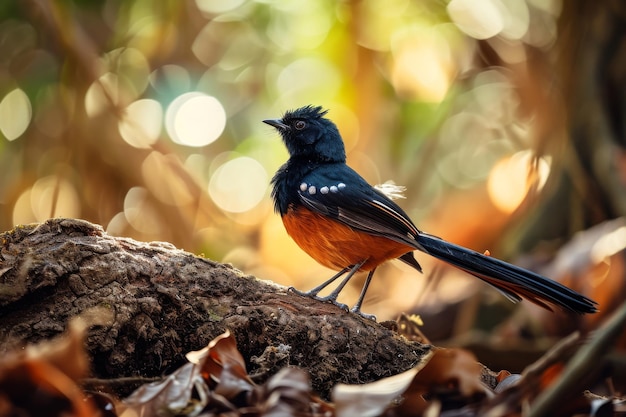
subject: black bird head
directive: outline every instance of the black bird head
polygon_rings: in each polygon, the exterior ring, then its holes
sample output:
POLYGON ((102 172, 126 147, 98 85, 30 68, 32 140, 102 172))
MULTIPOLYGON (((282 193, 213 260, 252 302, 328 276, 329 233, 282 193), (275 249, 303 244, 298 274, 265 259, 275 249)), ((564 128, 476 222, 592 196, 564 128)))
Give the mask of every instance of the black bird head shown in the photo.
POLYGON ((345 162, 346 158, 344 143, 335 124, 323 116, 328 112, 321 107, 309 106, 286 112, 281 119, 270 119, 262 121, 277 129, 281 135, 291 157, 301 157, 320 162, 345 162))

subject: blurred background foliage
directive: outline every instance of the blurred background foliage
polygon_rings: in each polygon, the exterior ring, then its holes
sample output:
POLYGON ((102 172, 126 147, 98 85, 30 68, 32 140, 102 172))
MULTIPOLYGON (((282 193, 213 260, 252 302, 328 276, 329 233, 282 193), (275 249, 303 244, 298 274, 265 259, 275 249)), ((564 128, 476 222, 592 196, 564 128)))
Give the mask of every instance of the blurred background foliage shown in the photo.
MULTIPOLYGON (((308 258, 287 236, 269 198, 268 181, 288 156, 276 133, 260 120, 279 116, 286 110, 308 104, 325 106, 345 138, 350 164, 373 184, 392 180, 407 187, 406 200, 399 201, 420 228, 460 244, 542 270, 575 233, 624 215, 626 208, 625 130, 626 82, 625 4, 621 1, 497 0, 364 0, 360 1, 236 0, 19 0, 0 3, 0 229, 60 216, 83 218, 102 225, 108 233, 147 241, 160 240, 219 261, 230 262, 247 273, 306 290, 332 273, 308 258)), ((418 256, 425 268, 425 277, 394 263, 380 269, 363 309, 385 319, 417 307, 421 311, 475 295, 483 301, 500 302, 501 297, 473 279, 418 256)), ((571 273, 569 284, 593 297, 611 269, 607 256, 620 252, 626 239, 623 225, 617 226, 610 250, 593 265, 605 265, 593 280, 586 274, 571 273)), ((448 337, 471 325, 458 320, 444 326, 448 337)), ((356 284, 343 295, 346 303, 356 299, 360 286, 356 284)))

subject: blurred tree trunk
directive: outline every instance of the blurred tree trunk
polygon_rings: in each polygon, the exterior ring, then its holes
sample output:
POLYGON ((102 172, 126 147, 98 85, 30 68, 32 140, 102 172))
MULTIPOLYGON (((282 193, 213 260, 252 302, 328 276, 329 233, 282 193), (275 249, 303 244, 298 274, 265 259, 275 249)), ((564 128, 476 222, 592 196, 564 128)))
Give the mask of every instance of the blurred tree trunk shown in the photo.
POLYGON ((540 94, 544 100, 537 104, 538 119, 542 125, 537 131, 535 147, 538 153, 553 155, 552 179, 541 203, 534 213, 533 219, 522 226, 520 243, 524 251, 540 240, 557 239, 563 243, 577 231, 586 229, 605 220, 626 215, 626 2, 606 0, 596 2, 574 1, 563 1, 556 44, 551 51, 543 55, 543 61, 530 70, 540 74, 531 82, 548 90, 540 94))

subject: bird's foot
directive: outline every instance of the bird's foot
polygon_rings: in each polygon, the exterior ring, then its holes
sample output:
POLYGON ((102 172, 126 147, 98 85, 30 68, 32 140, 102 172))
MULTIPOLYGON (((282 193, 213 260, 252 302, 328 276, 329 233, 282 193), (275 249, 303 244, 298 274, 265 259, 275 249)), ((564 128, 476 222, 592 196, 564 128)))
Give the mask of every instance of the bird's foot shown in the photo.
POLYGON ((376 316, 371 314, 364 313, 356 306, 349 311, 360 316, 366 319, 372 320, 372 321, 376 322, 376 316))
POLYGON ((348 305, 341 303, 336 300, 337 296, 336 294, 331 294, 325 297, 321 297, 317 295, 319 291, 311 290, 313 291, 300 291, 293 287, 289 287, 287 290, 301 296, 311 298, 323 302, 328 302, 346 311, 350 311, 348 305))
POLYGON ((290 286, 289 288, 288 286, 288 291, 304 297, 313 298, 317 298, 317 292, 313 290, 311 291, 301 291, 292 286, 290 286))
POLYGON ((350 311, 348 305, 341 303, 336 300, 336 296, 331 295, 323 297, 315 296, 314 298, 319 301, 326 302, 328 302, 346 311, 350 311))

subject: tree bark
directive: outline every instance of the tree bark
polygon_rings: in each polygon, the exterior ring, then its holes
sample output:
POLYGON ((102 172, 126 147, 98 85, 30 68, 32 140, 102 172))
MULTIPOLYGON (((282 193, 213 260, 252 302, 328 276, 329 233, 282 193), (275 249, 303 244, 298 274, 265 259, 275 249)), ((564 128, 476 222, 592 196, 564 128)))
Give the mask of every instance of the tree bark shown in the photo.
POLYGON ((108 310, 113 318, 108 324, 91 327, 87 341, 94 377, 107 379, 136 376, 150 377, 168 374, 185 362, 184 353, 202 348, 228 328, 236 336, 238 347, 247 362, 249 373, 261 382, 284 366, 297 366, 310 371, 314 391, 326 397, 335 383, 366 383, 407 370, 417 363, 430 347, 407 340, 385 326, 346 312, 334 306, 289 293, 286 288, 248 276, 232 267, 193 255, 161 242, 146 243, 107 235, 100 226, 76 219, 53 219, 44 223, 22 226, 0 235, 0 354, 58 335, 64 330, 70 318, 87 313, 95 307, 108 310))

